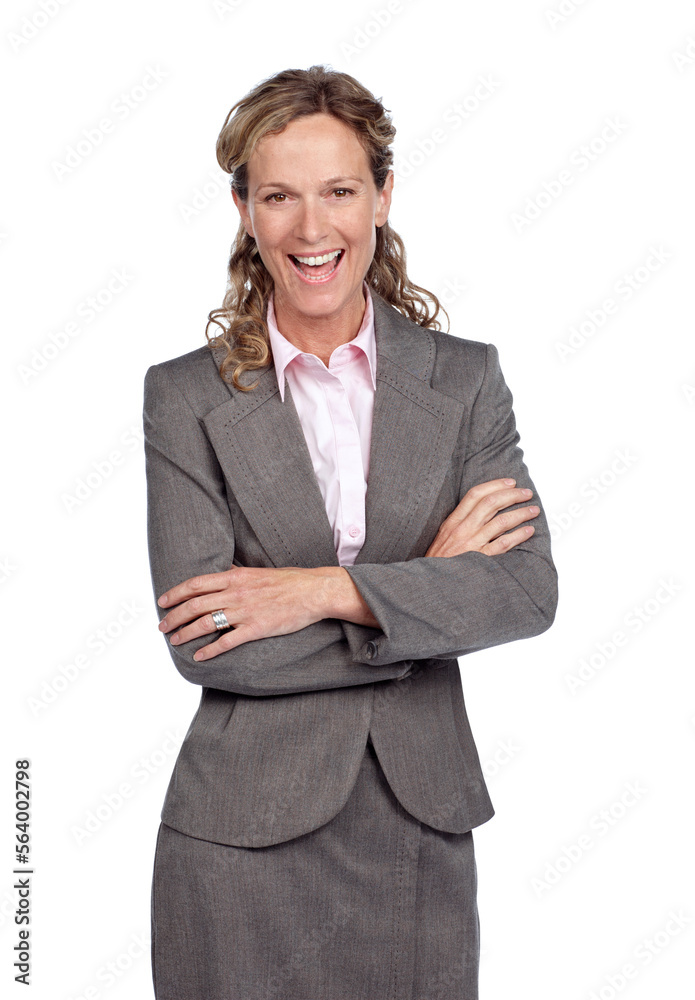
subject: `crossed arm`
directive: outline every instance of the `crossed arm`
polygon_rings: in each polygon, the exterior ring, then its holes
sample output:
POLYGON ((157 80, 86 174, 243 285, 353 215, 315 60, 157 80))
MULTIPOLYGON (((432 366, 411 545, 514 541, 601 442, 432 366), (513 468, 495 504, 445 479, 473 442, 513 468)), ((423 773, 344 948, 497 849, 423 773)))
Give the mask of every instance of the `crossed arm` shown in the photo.
MULTIPOLYGON (((232 567, 229 571, 193 577, 168 590, 158 598, 159 607, 172 610, 159 623, 160 632, 170 633, 170 642, 175 646, 217 632, 211 613, 221 609, 234 628, 199 649, 193 657, 198 663, 253 640, 295 632, 324 619, 339 619, 378 629, 382 628, 345 567, 296 568, 266 568, 232 567)), ((501 514, 504 507, 531 499, 531 489, 514 488, 512 479, 500 479, 476 485, 469 490, 456 508, 442 524, 425 557, 449 557, 472 551, 498 556, 529 538, 534 526, 521 524, 539 515, 540 509, 535 505, 501 514)))
POLYGON ((467 453, 458 506, 443 522, 424 557, 393 564, 359 564, 351 567, 273 568, 232 566, 234 548, 233 528, 221 473, 210 443, 175 382, 159 365, 151 367, 146 375, 144 419, 148 493, 148 532, 152 578, 161 627, 176 667, 190 682, 243 694, 268 695, 362 684, 400 677, 413 659, 451 658, 476 649, 539 634, 552 624, 558 596, 546 517, 530 500, 535 491, 519 449, 511 396, 500 371, 495 348, 489 344, 487 369, 469 417, 467 453), (223 609, 233 630, 218 634, 210 616, 223 609))

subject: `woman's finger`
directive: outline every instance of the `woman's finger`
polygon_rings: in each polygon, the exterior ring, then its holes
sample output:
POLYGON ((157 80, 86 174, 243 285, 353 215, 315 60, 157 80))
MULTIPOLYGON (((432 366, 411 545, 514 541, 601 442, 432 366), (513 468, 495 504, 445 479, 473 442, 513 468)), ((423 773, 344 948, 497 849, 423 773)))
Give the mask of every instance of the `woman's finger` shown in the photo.
POLYGON ((481 497, 476 503, 470 515, 470 519, 474 522, 481 525, 497 517, 500 511, 516 504, 529 501, 532 495, 532 490, 525 488, 514 488, 503 490, 497 490, 481 497))
POLYGON ((496 481, 498 485, 484 483, 471 488, 443 524, 449 523, 456 525, 467 519, 471 519, 476 526, 481 525, 492 518, 499 511, 506 507, 530 499, 532 492, 526 489, 499 485, 501 481, 496 481))
MULTIPOLYGON (((483 528, 501 516, 499 512, 505 508, 528 500, 532 494, 530 490, 519 488, 508 488, 474 493, 468 502, 474 505, 469 506, 466 513, 462 501, 448 517, 441 524, 438 533, 439 540, 445 542, 454 536, 459 542, 471 539, 478 540, 482 544, 490 540, 494 535, 480 534, 483 528)), ((472 491, 466 494, 468 498, 472 491)))
POLYGON ((479 501, 490 495, 501 491, 507 493, 512 492, 515 485, 515 480, 511 479, 497 479, 477 484, 469 489, 449 516, 459 520, 468 515, 475 507, 479 501))
POLYGON ((487 555, 497 555, 508 551, 517 545, 526 540, 534 533, 535 529, 533 525, 525 525, 516 531, 507 533, 502 535, 485 545, 480 551, 487 555))
POLYGON ((521 524, 531 518, 538 516, 540 508, 534 505, 529 507, 517 508, 512 511, 504 511, 498 514, 484 524, 478 532, 478 536, 486 541, 490 541, 506 532, 511 528, 521 524))
POLYGON ((223 590, 227 587, 231 570, 218 573, 199 575, 188 579, 170 589, 160 596, 157 603, 162 607, 175 605, 197 594, 223 590))
POLYGON ((251 626, 242 624, 233 630, 225 633, 217 640, 202 647, 194 655, 193 659, 197 661, 206 660, 238 646, 245 642, 251 641, 261 637, 251 626))
MULTIPOLYGON (((456 524, 443 524, 439 534, 428 550, 427 555, 450 557, 468 551, 480 551, 490 555, 489 543, 499 537, 507 538, 512 536, 504 534, 512 528, 539 515, 540 508, 534 505, 500 513, 488 519, 487 514, 476 524, 473 515, 456 524)), ((506 550, 506 542, 499 542, 495 554, 506 550)), ((516 544, 524 538, 519 536, 512 544, 516 544)))
MULTIPOLYGON (((170 636, 170 641, 175 645, 189 641, 200 636, 220 631, 215 624, 211 613, 203 615, 189 624, 182 627, 178 627, 174 633, 170 636)), ((215 608, 215 610, 222 610, 233 628, 233 611, 229 608, 215 608)))
POLYGON ((497 539, 511 537, 510 529, 538 516, 540 509, 536 506, 518 508, 513 511, 501 513, 484 523, 470 538, 470 546, 482 552, 489 543, 497 539))
MULTIPOLYGON (((215 627, 211 617, 212 612, 222 610, 226 604, 230 607, 233 599, 229 590, 223 591, 217 591, 192 598, 172 608, 160 622, 158 627, 161 632, 166 633, 171 632, 188 622, 205 617, 214 630, 215 627)), ((199 634, 204 634, 212 629, 203 628, 199 634)))

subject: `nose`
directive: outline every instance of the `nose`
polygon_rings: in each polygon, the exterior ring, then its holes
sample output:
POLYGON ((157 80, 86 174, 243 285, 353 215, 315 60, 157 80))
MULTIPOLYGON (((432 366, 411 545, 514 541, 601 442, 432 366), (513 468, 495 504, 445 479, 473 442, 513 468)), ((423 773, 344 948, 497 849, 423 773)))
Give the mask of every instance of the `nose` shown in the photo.
POLYGON ((310 245, 317 245, 324 241, 330 229, 328 222, 326 208, 322 204, 320 198, 307 198, 302 200, 296 217, 295 234, 297 238, 310 245))

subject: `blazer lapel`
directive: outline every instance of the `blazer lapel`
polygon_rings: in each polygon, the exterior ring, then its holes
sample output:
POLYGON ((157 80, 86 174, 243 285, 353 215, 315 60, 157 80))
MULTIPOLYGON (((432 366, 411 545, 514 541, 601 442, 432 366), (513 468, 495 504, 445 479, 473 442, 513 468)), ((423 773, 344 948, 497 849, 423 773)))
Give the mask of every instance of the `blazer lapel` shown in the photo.
POLYGON ((377 353, 377 386, 373 418, 368 487, 366 497, 366 540, 356 559, 356 563, 403 561, 407 559, 426 525, 447 473, 465 411, 463 403, 432 388, 429 383, 436 354, 433 333, 411 322, 373 292, 377 353))
MULTIPOLYGON (((435 354, 432 333, 413 324, 373 292, 377 356, 377 380, 372 429, 369 478, 366 499, 366 538, 356 563, 405 560, 424 529, 447 472, 464 413, 465 405, 428 385, 435 354)), ((303 566, 338 565, 332 531, 299 418, 287 384, 284 404, 280 397, 273 363, 241 376, 243 384, 259 383, 253 391, 243 393, 227 383, 231 397, 204 418, 205 427, 236 499, 274 566, 303 566)), ((212 350, 218 367, 225 352, 219 349, 212 350)))
POLYGON ((287 385, 284 404, 280 397, 274 365, 244 373, 240 381, 250 385, 258 379, 258 387, 250 392, 242 392, 228 385, 233 397, 204 417, 204 424, 226 477, 251 526, 275 566, 304 566, 338 565, 332 530, 298 415, 287 385))

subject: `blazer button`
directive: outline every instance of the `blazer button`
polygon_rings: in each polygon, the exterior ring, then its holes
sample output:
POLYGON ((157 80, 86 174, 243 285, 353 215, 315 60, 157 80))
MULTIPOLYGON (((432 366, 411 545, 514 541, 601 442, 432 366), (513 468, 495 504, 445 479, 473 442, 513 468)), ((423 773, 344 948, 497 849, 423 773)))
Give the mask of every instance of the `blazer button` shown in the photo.
POLYGON ((365 655, 369 660, 376 656, 378 652, 378 648, 375 642, 371 641, 367 641, 365 649, 365 655))

